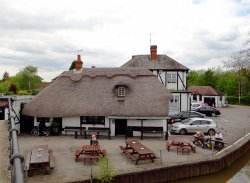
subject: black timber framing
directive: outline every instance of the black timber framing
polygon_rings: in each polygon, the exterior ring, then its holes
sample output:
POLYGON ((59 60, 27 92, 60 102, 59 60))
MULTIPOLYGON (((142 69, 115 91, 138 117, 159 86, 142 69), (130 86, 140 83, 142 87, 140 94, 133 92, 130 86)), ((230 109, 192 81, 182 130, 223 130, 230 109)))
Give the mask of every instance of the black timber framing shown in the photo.
MULTIPOLYGON (((179 78, 183 85, 185 89, 186 91, 187 89, 187 85, 186 87, 182 79, 179 74, 179 72, 177 72, 177 78, 179 78)), ((178 91, 178 87, 177 85, 177 89, 178 91)), ((177 80, 178 82, 178 79, 177 80)), ((187 82, 186 81, 186 83, 187 83, 187 82)), ((177 84, 178 86, 178 83, 177 84)))
MULTIPOLYGON (((159 76, 161 83, 162 81, 163 86, 164 84, 164 83, 162 79, 161 74, 162 70, 156 70, 157 72, 157 79, 159 76)), ((165 80, 165 82, 166 82, 166 81, 165 80)))
POLYGON ((179 79, 178 78, 179 74, 177 70, 177 79, 176 77, 177 81, 177 84, 176 82, 177 86, 177 90, 179 90, 179 85, 178 87, 179 79))

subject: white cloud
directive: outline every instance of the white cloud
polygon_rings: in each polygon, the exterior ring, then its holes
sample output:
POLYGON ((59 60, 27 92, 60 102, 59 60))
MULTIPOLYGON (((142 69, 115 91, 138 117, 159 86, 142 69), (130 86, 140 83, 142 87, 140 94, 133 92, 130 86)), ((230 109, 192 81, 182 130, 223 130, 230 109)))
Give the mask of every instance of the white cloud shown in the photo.
POLYGON ((143 54, 149 54, 149 34, 152 33, 151 38, 151 42, 158 45, 158 53, 168 55, 191 69, 220 65, 220 59, 241 48, 242 42, 246 39, 246 35, 250 28, 250 1, 222 0, 160 0, 156 1, 150 0, 146 1, 136 0, 119 1, 113 0, 100 1, 94 0, 90 1, 82 0, 55 0, 51 1, 45 0, 41 1, 19 0, 0 0, 1 7, 0 16, 0 78, 6 70, 12 75, 29 64, 38 67, 40 76, 46 81, 50 81, 60 73, 68 69, 71 63, 76 57, 76 50, 83 49, 84 67, 90 67, 94 65, 97 67, 118 67, 130 59, 132 55, 143 54))

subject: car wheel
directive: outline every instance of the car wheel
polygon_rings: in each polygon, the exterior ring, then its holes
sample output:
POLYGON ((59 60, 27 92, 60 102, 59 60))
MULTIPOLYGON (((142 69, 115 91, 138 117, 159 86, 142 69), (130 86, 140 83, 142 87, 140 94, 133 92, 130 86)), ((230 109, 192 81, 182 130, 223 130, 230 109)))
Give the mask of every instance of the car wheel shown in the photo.
POLYGON ((209 129, 208 132, 208 134, 213 136, 215 134, 215 130, 213 129, 209 129))
POLYGON ((213 112, 212 114, 211 112, 211 116, 214 117, 217 115, 213 112))
POLYGON ((182 129, 178 132, 182 135, 184 135, 188 132, 187 131, 186 129, 182 129))

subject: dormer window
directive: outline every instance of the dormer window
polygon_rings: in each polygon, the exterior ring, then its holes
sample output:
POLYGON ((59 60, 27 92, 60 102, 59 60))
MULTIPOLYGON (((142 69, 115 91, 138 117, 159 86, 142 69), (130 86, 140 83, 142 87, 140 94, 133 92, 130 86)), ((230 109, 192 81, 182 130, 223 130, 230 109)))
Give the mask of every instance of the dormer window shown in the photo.
POLYGON ((117 89, 117 96, 120 97, 125 97, 125 91, 126 91, 124 86, 119 86, 117 89))

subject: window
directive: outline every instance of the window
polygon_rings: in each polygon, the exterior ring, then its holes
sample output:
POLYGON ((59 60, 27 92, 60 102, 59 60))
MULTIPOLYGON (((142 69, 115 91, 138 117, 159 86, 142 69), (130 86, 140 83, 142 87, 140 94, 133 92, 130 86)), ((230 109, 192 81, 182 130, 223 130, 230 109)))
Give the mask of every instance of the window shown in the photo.
POLYGON ((80 119, 82 124, 105 124, 105 117, 103 116, 81 116, 80 119))
POLYGON ((173 97, 170 101, 170 103, 179 103, 179 96, 173 96, 173 97))
POLYGON ((125 97, 125 87, 123 86, 119 86, 117 89, 117 93, 118 97, 125 97))
POLYGON ((205 121, 201 121, 201 125, 209 125, 211 123, 208 121, 203 120, 205 121))
POLYGON ((197 95, 193 95, 193 100, 196 101, 197 101, 197 95))
POLYGON ((167 73, 167 83, 176 83, 177 75, 176 73, 167 73))
POLYGON ((202 95, 199 95, 199 101, 202 101, 202 95))
POLYGON ((37 117, 37 122, 50 122, 50 118, 48 117, 37 117))
POLYGON ((200 125, 200 121, 198 120, 197 121, 193 121, 193 122, 189 124, 191 125, 200 125))

